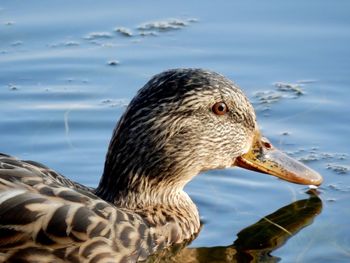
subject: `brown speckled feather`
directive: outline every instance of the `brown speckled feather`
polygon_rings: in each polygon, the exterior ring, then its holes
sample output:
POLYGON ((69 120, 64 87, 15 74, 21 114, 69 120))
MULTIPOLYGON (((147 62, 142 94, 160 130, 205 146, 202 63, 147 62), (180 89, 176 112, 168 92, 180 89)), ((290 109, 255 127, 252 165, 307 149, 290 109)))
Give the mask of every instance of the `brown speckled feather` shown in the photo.
POLYGON ((6 155, 0 155, 0 261, 17 262, 21 259, 34 262, 40 258, 41 262, 59 262, 59 260, 75 262, 123 262, 123 258, 128 259, 143 259, 157 248, 155 236, 142 218, 136 214, 118 209, 96 196, 86 188, 69 180, 49 169, 35 163, 21 161, 6 155))

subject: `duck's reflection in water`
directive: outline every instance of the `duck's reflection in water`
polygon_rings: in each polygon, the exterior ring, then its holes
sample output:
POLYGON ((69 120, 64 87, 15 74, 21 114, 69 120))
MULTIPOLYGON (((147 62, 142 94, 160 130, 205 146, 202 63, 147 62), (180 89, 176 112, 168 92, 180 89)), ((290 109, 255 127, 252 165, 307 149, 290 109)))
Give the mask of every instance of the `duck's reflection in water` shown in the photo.
POLYGON ((277 262, 281 259, 270 254, 271 252, 282 246, 290 238, 303 228, 311 224, 316 216, 320 214, 322 210, 322 200, 314 193, 309 191, 309 198, 296 201, 286 206, 279 209, 273 213, 264 217, 256 223, 240 231, 237 235, 237 239, 229 246, 191 248, 183 247, 186 245, 180 245, 169 250, 161 252, 149 258, 146 262, 170 262, 193 263, 200 262, 204 263, 233 262, 277 262))

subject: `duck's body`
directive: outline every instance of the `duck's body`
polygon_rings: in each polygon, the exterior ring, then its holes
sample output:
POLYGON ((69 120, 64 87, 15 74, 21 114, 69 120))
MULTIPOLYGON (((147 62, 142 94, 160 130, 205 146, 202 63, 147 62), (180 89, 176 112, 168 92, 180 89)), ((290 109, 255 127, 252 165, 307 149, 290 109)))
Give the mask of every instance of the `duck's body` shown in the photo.
POLYGON ((43 262, 55 262, 59 260, 77 262, 111 262, 132 262, 145 259, 151 254, 172 244, 191 240, 198 231, 200 226, 197 209, 190 199, 183 199, 171 209, 168 205, 163 207, 155 206, 140 208, 129 208, 117 207, 95 195, 95 189, 89 188, 72 181, 60 174, 38 163, 20 160, 0 153, 0 261, 13 262, 24 259, 29 262, 36 262, 39 258, 43 262))
POLYGON ((61 261, 66 262, 104 262, 127 262, 145 258, 150 254, 155 251, 163 240, 159 240, 154 229, 150 228, 143 218, 136 213, 132 213, 124 209, 118 208, 94 195, 93 190, 76 183, 47 168, 35 163, 22 161, 5 155, 0 155, 0 262, 20 262, 24 261, 33 262, 57 262, 61 261))
POLYGON ((80 185, 37 163, 19 160, 6 155, 0 155, 0 261, 20 262, 57 262, 61 261, 82 262, 132 262, 145 259, 149 255, 162 248, 191 239, 201 229, 197 208, 183 189, 186 183, 203 170, 228 167, 236 165, 272 174, 296 183, 320 184, 322 180, 319 175, 299 164, 286 159, 279 154, 276 160, 272 158, 276 152, 268 142, 262 140, 258 131, 253 108, 240 89, 231 82, 219 74, 197 69, 175 69, 157 75, 148 82, 131 102, 116 128, 112 137, 106 159, 104 172, 98 187, 93 189, 80 185), (287 160, 285 167, 283 161, 287 160))

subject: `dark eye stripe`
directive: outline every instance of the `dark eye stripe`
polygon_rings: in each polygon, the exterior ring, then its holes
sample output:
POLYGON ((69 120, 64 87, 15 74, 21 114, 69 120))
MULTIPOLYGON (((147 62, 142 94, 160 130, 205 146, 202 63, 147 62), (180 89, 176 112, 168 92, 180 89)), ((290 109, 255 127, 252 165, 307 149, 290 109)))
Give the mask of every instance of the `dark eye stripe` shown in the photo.
POLYGON ((215 103, 212 107, 212 111, 217 115, 223 115, 227 113, 228 112, 228 108, 226 104, 223 102, 219 102, 215 103))

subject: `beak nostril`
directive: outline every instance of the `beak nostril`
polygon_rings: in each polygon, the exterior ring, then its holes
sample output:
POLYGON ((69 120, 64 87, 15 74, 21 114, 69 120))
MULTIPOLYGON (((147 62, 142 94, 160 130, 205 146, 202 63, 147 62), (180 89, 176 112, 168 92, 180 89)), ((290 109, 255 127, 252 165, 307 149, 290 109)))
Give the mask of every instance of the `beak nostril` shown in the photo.
POLYGON ((265 148, 267 149, 271 149, 272 147, 271 143, 267 142, 262 142, 265 148))
POLYGON ((273 146, 272 145, 267 138, 263 137, 261 137, 260 141, 262 146, 266 149, 273 149, 273 146))

